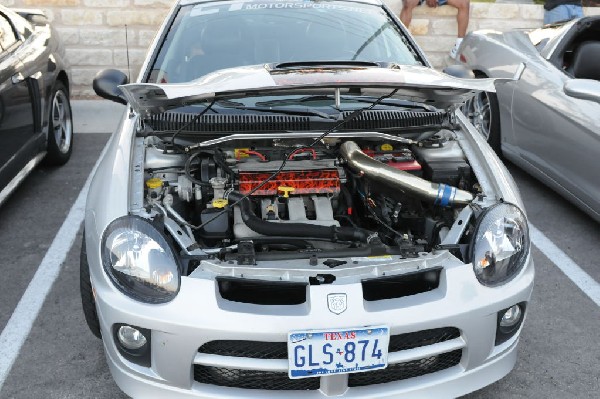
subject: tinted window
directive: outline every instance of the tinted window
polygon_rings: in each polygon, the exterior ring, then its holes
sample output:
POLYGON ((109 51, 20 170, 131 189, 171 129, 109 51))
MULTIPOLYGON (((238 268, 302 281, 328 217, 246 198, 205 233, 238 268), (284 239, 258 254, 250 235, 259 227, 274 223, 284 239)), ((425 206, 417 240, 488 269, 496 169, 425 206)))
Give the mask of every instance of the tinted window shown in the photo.
POLYGON ((400 64, 420 64, 419 59, 408 44, 402 33, 380 6, 340 1, 317 2, 311 1, 268 1, 212 3, 185 6, 181 8, 158 54, 148 81, 173 83, 189 81, 216 70, 238 66, 299 61, 369 61, 392 62, 400 64))
POLYGON ((4 15, 0 14, 0 46, 4 51, 14 44, 17 40, 11 25, 4 15))

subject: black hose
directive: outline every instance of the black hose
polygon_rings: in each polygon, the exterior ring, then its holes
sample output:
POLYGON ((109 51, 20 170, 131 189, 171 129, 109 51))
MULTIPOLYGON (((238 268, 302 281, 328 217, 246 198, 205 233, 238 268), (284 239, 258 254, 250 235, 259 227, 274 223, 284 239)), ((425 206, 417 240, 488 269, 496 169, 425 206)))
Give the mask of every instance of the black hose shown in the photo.
POLYGON ((348 211, 348 209, 353 209, 353 201, 351 193, 345 185, 342 185, 341 188, 340 193, 344 200, 343 203, 345 203, 347 209, 343 209, 342 201, 339 201, 338 209, 338 213, 346 214, 348 211))
POLYGON ((191 181, 197 185, 207 187, 211 187, 210 183, 199 180, 194 177, 191 171, 191 167, 192 163, 198 156, 202 155, 202 152, 195 152, 189 156, 185 164, 184 171, 186 175, 191 181))
POLYGON ((193 152, 188 158, 185 164, 184 170, 188 178, 193 182, 198 185, 207 187, 211 187, 210 182, 205 182, 197 179, 193 176, 192 171, 192 164, 198 156, 205 155, 212 157, 217 165, 226 173, 231 176, 235 176, 233 170, 227 165, 223 155, 220 151, 207 150, 201 149, 193 152))
POLYGON ((349 227, 328 226, 322 226, 305 223, 276 223, 263 220, 254 214, 252 209, 250 200, 237 192, 233 192, 229 194, 229 199, 238 203, 244 223, 252 230, 260 234, 268 236, 305 237, 325 238, 334 241, 352 241, 367 242, 370 234, 367 230, 349 227))

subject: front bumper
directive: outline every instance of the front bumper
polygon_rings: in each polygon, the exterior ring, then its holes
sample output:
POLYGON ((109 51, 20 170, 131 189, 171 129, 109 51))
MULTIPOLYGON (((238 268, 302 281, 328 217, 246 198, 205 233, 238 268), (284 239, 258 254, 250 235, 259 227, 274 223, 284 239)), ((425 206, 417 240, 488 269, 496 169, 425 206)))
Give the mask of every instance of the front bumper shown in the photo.
POLYGON ((517 303, 528 301, 532 292, 534 274, 531 257, 518 277, 502 287, 488 288, 478 283, 469 264, 443 269, 439 288, 432 291, 402 298, 368 302, 364 301, 361 284, 310 286, 306 304, 290 306, 265 306, 238 303, 222 300, 213 280, 183 278, 180 293, 172 302, 162 305, 147 305, 129 299, 104 281, 95 284, 98 312, 103 335, 105 348, 111 373, 122 390, 132 397, 207 398, 243 397, 248 398, 321 398, 329 396, 384 398, 456 397, 488 385, 506 375, 514 366, 519 333, 502 344, 495 346, 497 313, 517 303), (211 367, 287 374, 287 359, 260 359, 199 353, 199 348, 207 342, 219 340, 237 340, 267 342, 286 342, 288 331, 330 328, 348 328, 383 324, 390 326, 391 336, 441 328, 457 328, 461 336, 446 341, 397 352, 389 352, 389 366, 436 359, 449 353, 459 353, 458 358, 447 367, 434 369, 431 373, 417 373, 416 377, 364 386, 349 386, 348 374, 320 377, 318 388, 311 390, 290 390, 245 389, 200 383, 194 379, 194 369, 211 367), (128 361, 121 356, 112 339, 112 325, 124 323, 152 330, 151 367, 142 367, 128 361), (338 316, 327 309, 327 294, 345 292, 348 298, 347 310, 338 316))

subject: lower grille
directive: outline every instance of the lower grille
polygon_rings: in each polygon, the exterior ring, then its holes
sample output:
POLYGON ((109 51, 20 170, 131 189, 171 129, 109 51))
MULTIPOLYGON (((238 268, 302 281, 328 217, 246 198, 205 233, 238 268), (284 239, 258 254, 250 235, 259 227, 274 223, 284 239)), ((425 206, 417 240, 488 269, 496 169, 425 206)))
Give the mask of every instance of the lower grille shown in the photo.
MULTIPOLYGON (((275 372, 194 365, 194 380, 200 383, 229 387, 248 389, 277 390, 317 390, 320 386, 320 378, 289 379, 287 372, 275 372)), ((455 351, 408 362, 388 365, 386 369, 361 373, 349 374, 348 387, 356 387, 393 382, 437 372, 457 365, 461 361, 462 350, 455 351)), ((268 342, 237 340, 218 340, 207 342, 199 348, 198 353, 257 359, 288 359, 287 342, 268 342)), ((432 345, 460 337, 460 331, 453 327, 446 327, 390 336, 389 353, 432 345)))
POLYGON ((289 379, 288 374, 283 372, 272 372, 252 370, 233 369, 220 367, 213 367, 198 365, 194 365, 194 380, 200 383, 229 387, 248 389, 277 390, 317 390, 320 386, 320 378, 294 379, 296 380, 289 379))
MULTIPOLYGON (((287 342, 269 342, 238 340, 217 340, 208 342, 201 346, 197 352, 202 353, 224 356, 243 357, 255 359, 288 359, 287 342)), ((460 332, 457 328, 451 327, 446 327, 390 336, 389 353, 431 345, 460 337, 460 332)))
POLYGON ((386 369, 369 372, 349 374, 348 387, 356 387, 387 383, 425 375, 429 374, 449 368, 459 364, 462 356, 462 350, 455 350, 455 351, 408 362, 388 365, 386 369))

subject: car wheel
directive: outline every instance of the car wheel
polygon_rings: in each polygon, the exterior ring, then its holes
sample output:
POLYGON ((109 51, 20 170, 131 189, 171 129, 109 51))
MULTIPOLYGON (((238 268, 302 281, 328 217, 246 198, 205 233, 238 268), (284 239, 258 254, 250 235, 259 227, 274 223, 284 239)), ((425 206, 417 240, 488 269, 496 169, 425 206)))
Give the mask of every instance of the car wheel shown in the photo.
POLYGON ((87 324, 90 330, 96 337, 101 338, 101 332, 96 307, 95 300, 91 283, 89 270, 89 266, 87 258, 85 235, 83 236, 80 258, 80 292, 84 316, 87 324))
POLYGON ((495 152, 501 156, 500 137, 500 118, 498 101, 495 93, 481 92, 470 100, 466 102, 464 108, 465 114, 474 126, 481 134, 495 152))
POLYGON ((73 130, 72 111, 67 90, 62 82, 57 81, 50 100, 50 110, 48 132, 46 163, 52 165, 63 165, 68 161, 71 155, 73 143, 73 130))

